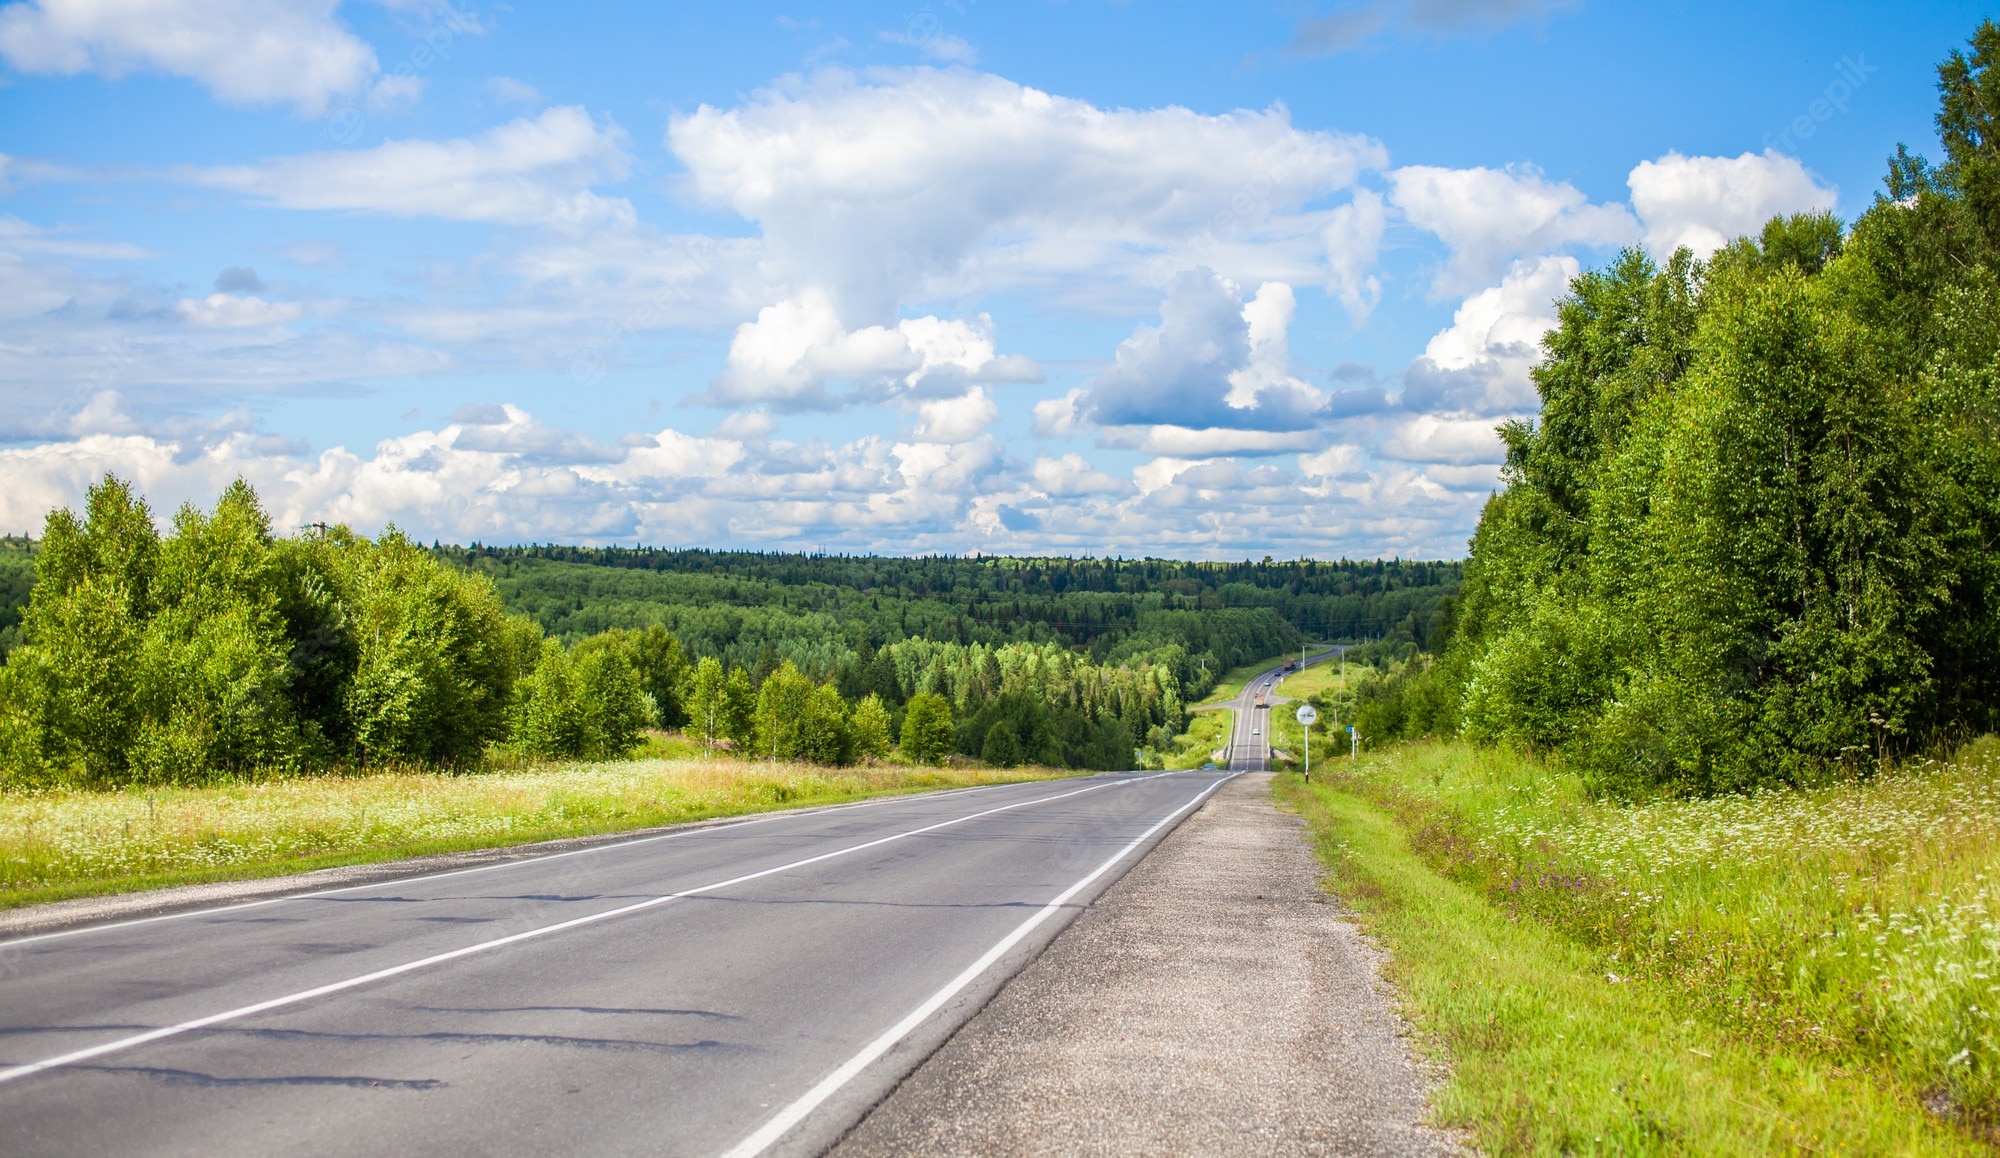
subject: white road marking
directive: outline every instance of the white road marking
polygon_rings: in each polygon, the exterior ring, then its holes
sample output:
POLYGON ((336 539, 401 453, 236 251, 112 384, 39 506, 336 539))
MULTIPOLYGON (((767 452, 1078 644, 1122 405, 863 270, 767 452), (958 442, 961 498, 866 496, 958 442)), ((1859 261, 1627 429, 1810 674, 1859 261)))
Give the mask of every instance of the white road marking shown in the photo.
POLYGON ((479 953, 653 908, 670 902, 752 881, 1018 808, 1047 803, 1145 779, 1151 776, 1116 780, 1051 796, 1016 802, 880 838, 713 883, 654 897, 621 907, 482 942, 298 992, 144 1032, 39 1061, 0 1069, 0 1084, 182 1034, 337 993, 479 953))
POLYGON ((1167 815, 1088 874, 1055 897, 943 987, 737 1145, 724 1153, 723 1158, 753 1158, 768 1148, 835 1093, 911 1033, 1069 901, 1177 817, 1200 804, 1214 791, 1241 773, 1231 773, 1216 781, 1188 802, 1167 815))
POLYGON ((467 868, 395 877, 371 882, 249 901, 81 926, 11 939, 0 939, 0 947, 8 947, 159 922, 220 914, 293 901, 318 899, 366 889, 392 887, 502 869, 545 863, 559 859, 626 848, 732 828, 740 828, 776 821, 922 799, 935 799, 984 792, 1015 785, 986 785, 967 788, 901 794, 848 803, 777 812, 740 819, 726 818, 712 822, 688 822, 690 826, 651 836, 607 840, 600 844, 559 853, 533 854, 467 868))

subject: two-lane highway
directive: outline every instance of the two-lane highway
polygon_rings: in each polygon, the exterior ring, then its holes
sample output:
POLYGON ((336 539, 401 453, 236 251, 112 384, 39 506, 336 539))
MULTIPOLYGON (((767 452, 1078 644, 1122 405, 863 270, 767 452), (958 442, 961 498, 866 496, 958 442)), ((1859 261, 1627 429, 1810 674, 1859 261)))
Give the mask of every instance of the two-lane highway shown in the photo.
MULTIPOLYGON (((1232 735, 1228 750, 1228 769, 1233 772, 1261 772, 1267 770, 1270 756, 1271 712, 1277 700, 1276 687, 1289 673, 1282 664, 1257 675, 1248 681, 1236 697, 1226 703, 1233 713, 1232 735)), ((1345 648, 1336 646, 1306 659, 1292 671, 1340 656, 1345 648)))
POLYGON ((1229 776, 1221 773, 1119 774, 934 794, 700 828, 465 870, 0 942, 0 1150, 8 1154, 755 1153, 814 1153, 829 1145, 1099 893, 1229 776))

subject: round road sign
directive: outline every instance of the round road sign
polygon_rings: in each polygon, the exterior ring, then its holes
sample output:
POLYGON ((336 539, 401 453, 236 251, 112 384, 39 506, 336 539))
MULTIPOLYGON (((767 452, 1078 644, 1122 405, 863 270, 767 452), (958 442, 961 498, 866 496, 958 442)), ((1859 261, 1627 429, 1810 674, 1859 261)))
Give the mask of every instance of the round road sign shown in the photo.
POLYGON ((1314 706, 1310 704, 1304 704, 1297 709, 1296 718, 1301 724, 1308 727, 1317 721, 1317 712, 1314 706))

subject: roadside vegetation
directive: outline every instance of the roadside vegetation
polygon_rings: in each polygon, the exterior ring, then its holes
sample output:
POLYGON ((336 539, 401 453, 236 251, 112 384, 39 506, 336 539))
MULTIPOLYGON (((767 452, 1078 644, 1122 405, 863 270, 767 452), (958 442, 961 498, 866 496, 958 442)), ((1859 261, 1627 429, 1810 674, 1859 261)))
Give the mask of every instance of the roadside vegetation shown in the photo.
MULTIPOLYGON (((1408 1016, 1452 1072, 1439 1112, 1497 1153, 1988 1152, 2000 1141, 2000 696, 2000 137, 2000 27, 1988 22, 1939 68, 1941 165, 1897 149, 1883 194, 1850 228, 1826 214, 1783 218, 1697 262, 1686 250, 1659 265, 1637 250, 1573 281, 1535 372, 1541 417, 1504 428, 1508 463, 1473 540, 1460 597, 1441 609, 1427 647, 1404 641, 1357 651, 1344 694, 1322 671, 1295 676, 1280 689, 1320 707, 1311 786, 1281 776, 1278 792, 1310 822, 1335 889, 1391 949, 1408 1016), (1362 757, 1346 760, 1346 724, 1362 735, 1362 757)), ((1273 739, 1298 764, 1299 727, 1286 705, 1272 711, 1273 739)))
POLYGON ((1233 724, 1233 710, 1225 708, 1215 708, 1196 713, 1191 717, 1188 729, 1175 743, 1172 748, 1160 754, 1160 768, 1173 770, 1199 768, 1213 759, 1215 754, 1227 744, 1233 724))
POLYGON ((840 767, 683 756, 677 759, 531 766, 472 775, 405 769, 380 770, 368 775, 279 777, 201 787, 167 786, 117 791, 63 790, 0 794, 0 906, 201 881, 233 879, 650 827, 774 809, 829 804, 894 793, 1043 779, 1064 774, 1047 768, 934 767, 905 764, 840 767))
POLYGON ((1897 148, 1876 202, 1849 227, 1825 213, 1776 219, 1699 262, 1684 250, 1660 265, 1636 250, 1573 281, 1534 376, 1543 403, 1539 419, 1506 426, 1505 490, 1490 501, 1478 526, 1448 641, 1435 663, 1408 663, 1376 700, 1374 739, 1448 733, 1560 756, 1600 791, 1628 796, 1724 794, 1771 784, 1810 786, 1943 752, 2000 727, 2000 132, 2000 27, 1988 21, 1938 69, 1940 164, 1897 148))
POLYGON ((1593 795, 1583 777, 1506 750, 1457 742, 1413 743, 1315 766, 1311 787, 1287 774, 1278 792, 1310 822, 1334 889, 1392 952, 1394 979, 1425 1046, 1452 1067, 1439 1112, 1494 1152, 1742 1153, 1746 1152, 1985 1153, 2000 1135, 2000 1024, 1994 1009, 2000 969, 2000 745, 1987 740, 1946 765, 1922 760, 1877 778, 1827 787, 1633 804, 1593 795))

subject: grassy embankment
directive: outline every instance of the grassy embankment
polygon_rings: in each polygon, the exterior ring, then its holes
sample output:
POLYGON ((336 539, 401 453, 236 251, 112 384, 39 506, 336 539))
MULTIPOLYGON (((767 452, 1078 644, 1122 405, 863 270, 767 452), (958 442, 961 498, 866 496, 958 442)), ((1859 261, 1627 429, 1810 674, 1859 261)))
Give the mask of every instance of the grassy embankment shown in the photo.
MULTIPOLYGON (((882 765, 840 768, 696 757, 547 766, 461 775, 433 772, 384 772, 365 775, 295 777, 206 787, 104 792, 63 791, 0 796, 0 907, 194 882, 243 878, 641 828, 782 808, 827 804, 902 792, 1051 778, 1072 774, 1050 770, 882 765)), ((655 738, 655 749, 675 750, 674 742, 655 738)))
POLYGON ((1162 754, 1163 768, 1170 770, 1199 768, 1227 743, 1233 715, 1232 709, 1214 708, 1192 714, 1189 719, 1187 731, 1177 738, 1172 748, 1162 754))
POLYGON ((1990 1153, 2000 1089, 2000 745, 1989 739, 1948 764, 1921 762, 1871 781, 1812 791, 1630 805, 1591 799, 1575 778, 1533 760, 1461 744, 1415 744, 1316 766, 1311 787, 1286 774, 1277 790, 1309 820, 1334 888, 1389 947, 1408 1016, 1453 1069, 1439 1111, 1494 1152, 1687 1152, 1990 1153))

